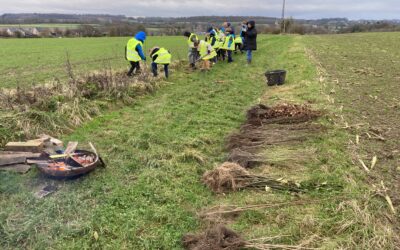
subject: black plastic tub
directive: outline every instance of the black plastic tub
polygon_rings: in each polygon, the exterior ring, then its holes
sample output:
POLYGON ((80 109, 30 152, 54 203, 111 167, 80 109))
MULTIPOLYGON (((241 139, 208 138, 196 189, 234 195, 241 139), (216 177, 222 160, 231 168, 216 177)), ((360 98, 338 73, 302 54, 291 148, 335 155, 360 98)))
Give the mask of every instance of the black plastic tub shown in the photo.
POLYGON ((276 70, 272 71, 267 71, 265 74, 267 81, 268 86, 282 85, 285 83, 286 77, 287 72, 284 70, 276 70))

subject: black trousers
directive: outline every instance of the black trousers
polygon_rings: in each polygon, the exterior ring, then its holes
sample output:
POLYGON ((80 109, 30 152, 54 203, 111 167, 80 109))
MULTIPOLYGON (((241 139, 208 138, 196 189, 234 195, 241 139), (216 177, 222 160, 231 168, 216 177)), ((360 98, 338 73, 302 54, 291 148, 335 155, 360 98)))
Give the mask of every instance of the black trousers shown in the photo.
MULTIPOLYGON (((157 63, 153 62, 152 65, 152 71, 154 76, 157 76, 158 74, 158 67, 157 63)), ((169 77, 169 64, 164 64, 164 70, 166 79, 167 78, 169 77)))
POLYGON ((127 74, 128 76, 132 76, 134 74, 140 73, 140 62, 136 62, 130 61, 131 67, 128 73, 127 74))

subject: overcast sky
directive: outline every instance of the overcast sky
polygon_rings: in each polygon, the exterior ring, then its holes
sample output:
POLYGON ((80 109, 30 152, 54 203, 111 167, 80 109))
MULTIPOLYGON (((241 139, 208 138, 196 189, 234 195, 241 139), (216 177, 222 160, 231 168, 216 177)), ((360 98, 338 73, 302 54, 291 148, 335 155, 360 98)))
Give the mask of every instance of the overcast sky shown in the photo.
MULTIPOLYGON (((209 15, 241 15, 245 16, 250 15, 279 17, 281 14, 282 0, 116 0, 112 1, 108 0, 0 0, 0 13, 19 13, 23 12, 52 13, 105 14, 121 14, 129 16, 160 16, 169 17, 186 16, 209 15)), ((287 0, 287 15, 296 18, 304 18, 311 19, 327 17, 346 17, 352 19, 400 19, 400 0, 292 0, 287 0)))

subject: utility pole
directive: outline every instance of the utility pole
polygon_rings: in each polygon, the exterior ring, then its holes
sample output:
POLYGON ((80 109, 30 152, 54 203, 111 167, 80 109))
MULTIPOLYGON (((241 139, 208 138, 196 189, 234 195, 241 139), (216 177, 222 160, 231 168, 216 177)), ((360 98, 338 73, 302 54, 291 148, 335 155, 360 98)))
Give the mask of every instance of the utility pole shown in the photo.
POLYGON ((286 0, 283 0, 282 16, 282 20, 281 33, 285 34, 286 32, 286 27, 285 16, 286 0))

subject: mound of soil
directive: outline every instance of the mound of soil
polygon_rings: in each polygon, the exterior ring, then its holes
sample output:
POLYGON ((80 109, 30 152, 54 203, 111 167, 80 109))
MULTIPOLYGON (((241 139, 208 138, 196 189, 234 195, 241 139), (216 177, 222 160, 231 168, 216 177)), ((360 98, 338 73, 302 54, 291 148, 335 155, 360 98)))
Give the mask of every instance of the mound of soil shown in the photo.
POLYGON ((273 108, 260 104, 250 109, 247 113, 247 123, 257 126, 260 126, 264 124, 269 124, 273 123, 280 124, 285 124, 300 123, 315 119, 321 115, 320 112, 317 112, 310 109, 310 107, 304 105, 288 104, 283 104, 272 107, 273 108))
POLYGON ((225 227, 225 226, 220 225, 209 229, 205 232, 197 235, 193 234, 188 234, 183 237, 182 242, 185 249, 190 250, 238 250, 245 246, 246 242, 234 231, 225 227))

